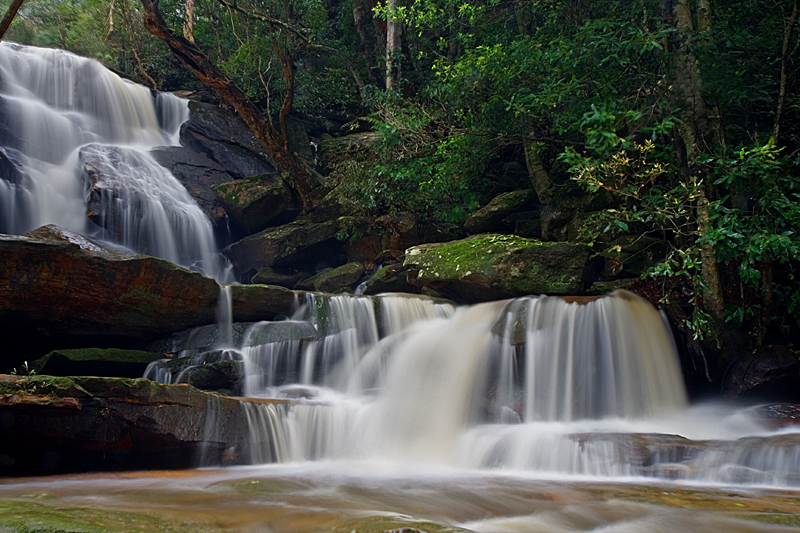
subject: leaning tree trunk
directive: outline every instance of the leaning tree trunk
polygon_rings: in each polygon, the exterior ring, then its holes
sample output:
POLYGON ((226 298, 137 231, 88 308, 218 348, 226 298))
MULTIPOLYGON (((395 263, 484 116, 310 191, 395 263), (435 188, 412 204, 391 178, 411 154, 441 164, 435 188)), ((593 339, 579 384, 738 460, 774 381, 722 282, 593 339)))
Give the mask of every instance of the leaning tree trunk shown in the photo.
MULTIPOLYGON (((144 24, 148 31, 163 41, 175 56, 197 76, 201 81, 214 90, 236 110, 274 161, 278 169, 287 176, 301 204, 302 212, 308 212, 318 204, 317 181, 299 159, 288 149, 286 139, 286 129, 281 133, 274 128, 270 119, 263 114, 237 85, 207 56, 192 42, 176 34, 168 27, 159 10, 159 0, 141 0, 144 10, 144 24)), ((293 95, 286 95, 290 102, 293 95)))
POLYGON ((2 39, 16 15, 22 4, 24 0, 14 0, 9 7, 4 17, 0 23, 0 40, 2 39))

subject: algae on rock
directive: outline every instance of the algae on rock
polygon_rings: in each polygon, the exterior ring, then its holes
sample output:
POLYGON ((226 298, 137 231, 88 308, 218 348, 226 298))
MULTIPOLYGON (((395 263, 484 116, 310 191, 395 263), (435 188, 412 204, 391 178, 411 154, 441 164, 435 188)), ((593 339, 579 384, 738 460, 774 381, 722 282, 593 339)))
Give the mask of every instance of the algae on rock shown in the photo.
POLYGON ((459 303, 469 303, 537 294, 572 295, 584 293, 594 280, 602 265, 602 259, 595 258, 590 247, 583 245, 537 241, 512 235, 482 234, 451 242, 419 245, 407 250, 404 265, 409 274, 409 281, 416 286, 428 288, 459 303))

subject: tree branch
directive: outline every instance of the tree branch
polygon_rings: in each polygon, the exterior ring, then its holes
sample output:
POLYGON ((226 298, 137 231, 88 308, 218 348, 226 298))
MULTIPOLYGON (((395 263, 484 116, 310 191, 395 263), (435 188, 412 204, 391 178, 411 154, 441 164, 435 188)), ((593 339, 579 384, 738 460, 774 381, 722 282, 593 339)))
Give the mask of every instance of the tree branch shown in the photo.
POLYGON ((316 180, 294 154, 287 149, 286 130, 279 132, 275 129, 271 121, 259 110, 239 87, 207 56, 202 52, 196 44, 174 33, 164 20, 160 12, 159 5, 160 0, 140 0, 144 10, 144 25, 148 31, 163 41, 175 56, 209 87, 213 89, 236 110, 274 161, 278 169, 288 175, 291 180, 291 184, 300 201, 303 212, 307 212, 315 207, 318 203, 316 188, 316 180))
POLYGON ((24 0, 14 0, 9 7, 4 17, 0 23, 0 40, 2 39, 16 15, 22 4, 24 0))

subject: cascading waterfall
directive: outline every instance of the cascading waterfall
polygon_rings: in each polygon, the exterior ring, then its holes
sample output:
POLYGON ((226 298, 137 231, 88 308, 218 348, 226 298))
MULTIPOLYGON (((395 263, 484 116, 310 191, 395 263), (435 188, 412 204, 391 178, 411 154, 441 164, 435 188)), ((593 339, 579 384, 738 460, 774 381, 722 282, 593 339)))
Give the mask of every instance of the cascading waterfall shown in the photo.
POLYGON ((8 176, 0 181, 0 233, 21 234, 46 224, 55 224, 71 231, 95 236, 126 247, 137 253, 154 255, 197 270, 223 281, 231 281, 226 260, 218 254, 210 221, 176 178, 154 160, 148 151, 155 146, 178 145, 179 126, 189 117, 187 102, 169 94, 158 94, 142 86, 125 81, 96 62, 67 52, 1 43, 0 51, 0 158, 8 176))
POLYGON ((578 305, 556 297, 533 297, 457 308, 428 299, 391 295, 379 297, 312 296, 291 320, 252 324, 233 357, 243 359, 248 397, 278 398, 289 403, 245 405, 251 433, 251 458, 255 463, 321 460, 350 460, 510 469, 558 476, 645 477, 692 480, 697 482, 800 486, 800 445, 796 438, 779 439, 755 417, 718 407, 689 407, 674 344, 664 317, 647 302, 632 294, 622 291, 578 305))

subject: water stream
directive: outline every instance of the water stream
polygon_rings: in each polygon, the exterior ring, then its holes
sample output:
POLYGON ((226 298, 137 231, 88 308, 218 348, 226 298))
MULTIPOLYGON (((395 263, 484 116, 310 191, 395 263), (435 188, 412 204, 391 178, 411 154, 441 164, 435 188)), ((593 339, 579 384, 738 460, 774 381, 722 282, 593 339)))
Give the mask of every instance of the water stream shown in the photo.
MULTIPOLYGON (((579 305, 556 297, 531 297, 458 308, 428 299, 394 295, 378 297, 309 296, 309 301, 288 321, 253 323, 226 357, 242 360, 246 396, 292 400, 285 404, 246 404, 254 463, 284 463, 310 461, 360 461, 384 465, 410 465, 528 473, 539 475, 622 480, 658 479, 751 486, 800 487, 800 435, 796 429, 772 430, 754 411, 717 404, 689 406, 674 343, 663 317, 651 304, 632 294, 623 291, 579 305)), ((203 354, 191 353, 192 364, 202 364, 203 354)), ((159 380, 156 363, 147 376, 159 380)))

